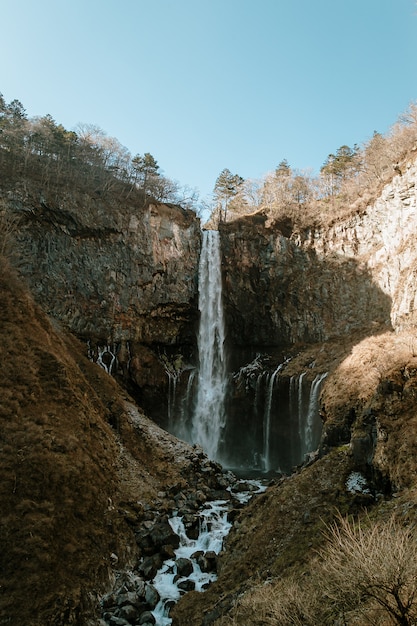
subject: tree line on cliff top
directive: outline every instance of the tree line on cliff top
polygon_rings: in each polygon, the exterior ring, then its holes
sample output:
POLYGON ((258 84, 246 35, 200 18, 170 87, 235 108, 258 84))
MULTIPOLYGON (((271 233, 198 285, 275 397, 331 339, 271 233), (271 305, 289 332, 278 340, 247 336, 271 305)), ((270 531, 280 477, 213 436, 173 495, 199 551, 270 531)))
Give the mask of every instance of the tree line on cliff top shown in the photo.
MULTIPOLYGON (((80 190, 109 197, 129 198, 143 204, 149 199, 179 204, 186 208, 199 209, 197 191, 179 184, 163 175, 156 159, 148 152, 133 156, 116 138, 108 136, 100 127, 90 124, 80 124, 76 130, 68 131, 50 115, 29 119, 21 102, 16 99, 7 104, 0 93, 0 164, 4 184, 24 186, 27 181, 34 183, 43 195, 58 200, 64 191, 80 190)), ((277 221, 287 221, 293 229, 330 221, 366 206, 395 174, 400 174, 407 161, 417 154, 417 103, 412 103, 385 136, 377 132, 361 146, 342 146, 328 156, 318 175, 292 168, 286 159, 282 159, 276 168, 259 179, 245 179, 226 168, 221 171, 214 186, 211 222, 215 224, 261 210, 277 221)))
POLYGON ((417 156, 417 103, 412 103, 385 136, 375 131, 372 137, 361 146, 356 145, 352 148, 346 145, 341 146, 333 153, 329 154, 318 175, 314 176, 311 171, 302 171, 292 168, 286 159, 281 160, 277 167, 260 179, 244 179, 225 168, 217 178, 214 190, 215 205, 212 216, 213 222, 224 221, 262 210, 277 221, 290 220, 294 227, 310 226, 318 222, 325 223, 361 209, 376 197, 383 185, 390 181, 395 174, 401 174, 408 161, 417 156))
POLYGON ((36 182, 44 196, 58 198, 62 191, 76 189, 109 197, 114 194, 143 202, 151 198, 157 201, 177 203, 191 209, 197 200, 197 192, 164 176, 156 159, 148 152, 133 156, 116 138, 108 136, 98 125, 81 124, 74 130, 68 131, 48 114, 41 117, 28 118, 22 103, 16 99, 7 104, 0 93, 0 165, 5 183, 24 185, 26 181, 36 182))

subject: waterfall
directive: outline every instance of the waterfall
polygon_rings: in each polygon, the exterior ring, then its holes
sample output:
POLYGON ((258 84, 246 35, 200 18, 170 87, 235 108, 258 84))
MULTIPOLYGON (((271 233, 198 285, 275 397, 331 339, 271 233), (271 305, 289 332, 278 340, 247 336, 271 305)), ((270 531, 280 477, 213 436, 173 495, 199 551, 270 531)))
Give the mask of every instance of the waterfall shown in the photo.
POLYGON ((289 392, 289 409, 292 419, 296 418, 298 438, 301 443, 304 437, 303 430, 303 389, 303 379, 306 373, 305 371, 299 375, 294 375, 290 377, 289 392))
POLYGON ((271 412, 275 379, 277 375, 289 361, 291 359, 287 359, 282 363, 280 364, 272 374, 267 385, 265 404, 263 436, 263 449, 264 471, 267 472, 271 470, 270 451, 271 418, 271 412))
POLYGON ((316 376, 312 382, 310 390, 309 403, 305 423, 303 442, 304 446, 304 453, 312 452, 315 444, 314 437, 314 427, 317 415, 318 398, 322 382, 329 373, 325 372, 316 376))
POLYGON ((192 438, 193 442, 200 444, 210 458, 215 459, 218 455, 220 439, 225 422, 226 365, 224 344, 225 332, 222 299, 221 257, 220 248, 220 240, 218 231, 208 230, 203 232, 203 239, 199 267, 199 302, 200 318, 198 338, 199 365, 197 383, 197 394, 196 405, 192 421, 192 438))
POLYGON ((172 431, 174 413, 176 398, 176 393, 177 381, 178 375, 167 370, 168 379, 169 383, 168 390, 168 426, 172 431))
POLYGON ((111 375, 112 373, 113 366, 116 360, 116 350, 117 349, 113 348, 113 352, 109 345, 103 347, 98 346, 97 349, 98 354, 96 362, 109 374, 111 375))
POLYGON ((194 368, 189 370, 187 384, 185 393, 181 400, 178 412, 179 418, 176 422, 174 418, 173 422, 172 433, 179 438, 189 442, 191 441, 190 436, 188 420, 193 411, 193 396, 196 373, 196 369, 194 368))
POLYGON ((200 531, 197 539, 193 540, 188 538, 181 516, 175 516, 169 519, 169 523, 174 532, 179 536, 180 546, 175 551, 175 558, 166 560, 152 582, 160 596, 160 600, 153 612, 157 624, 161 626, 169 626, 172 622, 169 613, 171 606, 177 602, 183 593, 180 583, 186 581, 191 582, 196 591, 202 592, 217 578, 217 574, 213 571, 202 570, 199 564, 198 556, 213 553, 217 554, 221 551, 224 538, 228 533, 232 524, 227 520, 228 501, 219 500, 207 503, 207 507, 200 512, 200 531), (192 570, 187 576, 179 576, 177 568, 178 559, 185 559, 189 560, 192 570))

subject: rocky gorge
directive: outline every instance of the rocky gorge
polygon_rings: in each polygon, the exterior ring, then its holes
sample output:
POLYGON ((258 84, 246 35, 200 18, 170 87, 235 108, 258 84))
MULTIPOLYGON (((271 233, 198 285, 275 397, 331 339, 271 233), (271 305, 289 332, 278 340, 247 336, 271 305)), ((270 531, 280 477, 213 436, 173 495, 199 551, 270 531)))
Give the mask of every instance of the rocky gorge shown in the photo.
MULTIPOLYGON (((135 568, 143 583, 146 611, 146 587, 152 578, 143 573, 143 557, 158 560, 174 546, 166 520, 173 510, 182 510, 193 527, 195 507, 224 492, 235 480, 204 453, 166 433, 144 415, 167 427, 169 411, 178 414, 197 363, 198 268, 201 246, 200 222, 192 211, 154 202, 141 207, 80 195, 54 202, 34 194, 2 193, 19 224, 11 267, 2 264, 2 417, 7 426, 4 432, 2 550, 4 558, 0 623, 33 624, 98 624, 98 598, 106 593, 105 608, 133 606, 132 617, 113 611, 108 623, 141 623, 137 607, 112 595, 117 587, 134 594, 122 576, 135 568), (29 596, 23 588, 22 571, 32 583, 29 596)), ((303 453, 289 459, 284 473, 273 472, 269 490, 233 516, 234 525, 217 562, 218 578, 204 593, 188 592, 172 611, 173 625, 264 623, 258 609, 244 603, 260 588, 292 573, 301 577, 323 538, 321 531, 335 511, 379 517, 395 509, 412 522, 417 505, 415 475, 415 394, 417 382, 415 286, 417 214, 416 199, 417 162, 411 162, 384 187, 376 201, 329 225, 297 231, 262 211, 220 224, 221 264, 229 375, 228 422, 224 435, 225 447, 232 448, 238 429, 248 430, 266 415, 257 409, 257 381, 274 381, 289 403, 291 385, 321 380, 318 410, 324 428, 306 463, 303 453), (348 477, 358 471, 370 489, 349 489, 348 477)), ((292 428, 290 408, 280 436, 292 428)), ((249 445, 244 444, 238 462, 245 464, 249 445)))

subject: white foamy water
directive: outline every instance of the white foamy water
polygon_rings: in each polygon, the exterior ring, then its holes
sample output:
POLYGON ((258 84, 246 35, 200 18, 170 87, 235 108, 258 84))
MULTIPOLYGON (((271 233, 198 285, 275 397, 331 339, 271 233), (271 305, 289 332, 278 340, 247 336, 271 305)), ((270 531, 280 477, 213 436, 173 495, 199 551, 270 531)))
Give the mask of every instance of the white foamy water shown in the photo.
POLYGON ((211 551, 217 554, 221 551, 224 537, 228 534, 231 526, 227 519, 229 505, 227 501, 219 500, 208 503, 204 509, 199 513, 200 519, 200 530, 198 538, 194 540, 188 538, 181 517, 177 516, 172 517, 169 522, 173 530, 180 538, 180 547, 174 551, 176 558, 186 558, 191 560, 193 564, 193 571, 189 576, 180 578, 174 582, 177 572, 176 561, 172 559, 165 561, 152 583, 160 595, 160 601, 153 612, 157 626, 167 626, 171 624, 169 613, 172 604, 176 602, 184 592, 179 589, 177 584, 187 579, 195 582, 195 591, 201 591, 217 577, 214 572, 202 572, 197 562, 190 557, 198 551, 207 552, 211 551))
POLYGON ((220 240, 218 231, 210 230, 203 232, 203 239, 199 267, 199 302, 200 318, 198 338, 199 364, 198 372, 196 405, 192 421, 192 441, 201 445, 208 456, 212 459, 217 459, 220 440, 225 421, 225 399, 227 378, 226 373, 226 363, 224 343, 225 337, 225 329, 222 300, 222 285, 220 240))

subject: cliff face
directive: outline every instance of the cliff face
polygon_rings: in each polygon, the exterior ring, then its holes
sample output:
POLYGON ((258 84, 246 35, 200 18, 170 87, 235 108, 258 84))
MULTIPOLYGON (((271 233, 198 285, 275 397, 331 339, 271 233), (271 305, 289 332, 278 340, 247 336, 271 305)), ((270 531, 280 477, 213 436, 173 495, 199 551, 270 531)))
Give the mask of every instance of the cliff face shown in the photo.
POLYGON ((230 340, 233 345, 287 345, 309 342, 321 342, 348 335, 361 329, 373 330, 378 325, 402 329, 416 323, 414 279, 417 256, 416 237, 417 218, 416 195, 417 164, 413 163, 402 175, 397 175, 383 191, 379 199, 364 211, 327 229, 289 234, 285 224, 275 223, 259 213, 221 226, 221 230, 224 255, 225 305, 230 340))
POLYGON ((168 381, 161 355, 192 352, 196 340, 198 264, 201 234, 200 222, 193 211, 166 204, 150 204, 141 207, 127 201, 118 203, 113 199, 74 193, 69 197, 63 196, 57 201, 14 196, 12 207, 19 220, 18 243, 15 256, 15 263, 37 301, 44 310, 89 345, 90 358, 118 377, 147 411, 154 416, 165 415, 168 381))
POLYGON ((61 321, 73 332, 84 339, 90 339, 103 345, 113 342, 132 342, 172 344, 190 340, 196 314, 197 267, 200 244, 200 232, 199 221, 193 212, 176 206, 152 204, 140 209, 133 206, 111 206, 98 198, 76 197, 60 199, 59 206, 44 202, 20 202, 21 227, 19 239, 19 270, 25 277, 37 300, 45 310, 61 321))
MULTIPOLYGON (((325 545, 325 526, 334 522, 334 511, 363 521, 365 526, 383 521, 393 513, 407 526, 413 524, 416 507, 416 433, 415 404, 417 384, 415 286, 417 216, 415 183, 417 172, 415 163, 383 190, 380 198, 364 212, 322 231, 290 235, 284 225, 270 223, 260 214, 222 225, 225 285, 224 296, 230 343, 235 347, 261 348, 262 353, 273 354, 303 350, 280 371, 276 378, 295 380, 299 372, 329 371, 321 391, 320 411, 324 426, 320 447, 313 460, 272 484, 265 494, 256 499, 236 519, 220 559, 218 580, 203 594, 187 593, 173 609, 173 626, 191 623, 198 625, 238 623, 264 624, 266 606, 271 620, 295 615, 294 581, 300 581, 300 593, 305 599, 306 581, 317 566, 317 550, 325 545), (284 590, 290 598, 288 614, 280 610, 284 590), (277 597, 277 613, 270 608, 277 597), (359 477, 364 483, 351 483, 359 477)), ((259 397, 258 381, 264 370, 254 367, 261 362, 258 357, 238 372, 245 384, 245 398, 230 417, 235 421, 235 437, 240 445, 255 418, 262 419, 263 412, 253 410, 248 389, 252 383, 257 385, 251 396, 259 397)), ((281 441, 286 438, 282 401, 275 414, 281 441)), ((357 619, 344 615, 342 620, 353 624, 357 619)), ((323 623, 312 610, 312 623, 323 623)))

